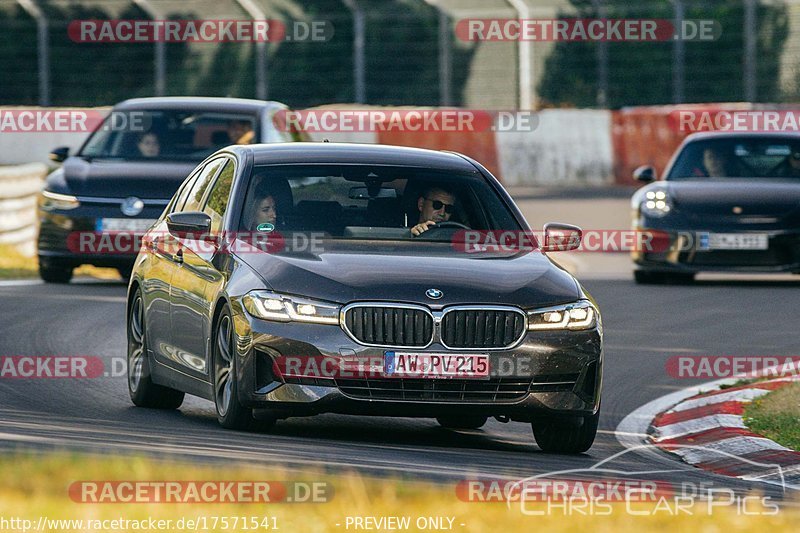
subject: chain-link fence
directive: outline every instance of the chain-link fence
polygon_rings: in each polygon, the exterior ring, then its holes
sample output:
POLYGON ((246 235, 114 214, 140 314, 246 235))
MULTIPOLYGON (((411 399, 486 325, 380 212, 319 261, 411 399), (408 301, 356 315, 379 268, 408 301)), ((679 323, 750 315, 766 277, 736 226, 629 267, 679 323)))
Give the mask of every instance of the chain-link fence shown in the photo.
POLYGON ((297 108, 341 101, 380 105, 452 105, 480 108, 548 107, 553 106, 610 107, 674 103, 738 101, 789 102, 800 97, 800 0, 773 1, 743 0, 646 0, 634 3, 619 0, 404 0, 0 0, 0 105, 102 105, 137 96, 168 95, 231 96, 280 100, 297 108), (661 39, 656 42, 464 39, 457 31, 466 20, 487 19, 663 19, 680 27, 681 21, 712 20, 722 32, 712 41, 661 39), (290 38, 315 21, 324 21, 332 31, 325 39, 281 40, 269 42, 76 42, 71 24, 81 20, 243 20, 263 18, 282 21, 290 38))

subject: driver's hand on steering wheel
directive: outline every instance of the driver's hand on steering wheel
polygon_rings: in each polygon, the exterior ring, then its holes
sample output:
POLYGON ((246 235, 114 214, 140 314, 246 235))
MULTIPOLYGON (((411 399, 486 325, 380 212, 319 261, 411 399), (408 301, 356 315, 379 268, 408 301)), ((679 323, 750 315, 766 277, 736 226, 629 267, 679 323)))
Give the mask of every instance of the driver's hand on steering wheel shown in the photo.
POLYGON ((411 228, 411 232, 413 236, 418 236, 429 229, 437 223, 433 221, 429 220, 427 221, 416 225, 411 228))

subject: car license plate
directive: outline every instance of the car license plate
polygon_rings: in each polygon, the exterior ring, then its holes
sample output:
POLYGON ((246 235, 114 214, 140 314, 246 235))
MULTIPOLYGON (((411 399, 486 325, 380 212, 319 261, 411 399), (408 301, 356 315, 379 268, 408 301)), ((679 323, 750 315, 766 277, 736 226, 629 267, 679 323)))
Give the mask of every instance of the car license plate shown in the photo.
POLYGON ((155 219, 132 219, 110 218, 97 219, 95 230, 98 232, 109 232, 118 231, 123 232, 144 233, 155 223, 155 219))
POLYGON ((390 377, 441 378, 456 378, 489 379, 489 356, 484 354, 419 353, 387 351, 384 357, 384 373, 390 377))
POLYGON ((698 235, 698 250, 767 250, 769 246, 768 241, 768 234, 748 233, 744 234, 730 233, 702 233, 698 235))

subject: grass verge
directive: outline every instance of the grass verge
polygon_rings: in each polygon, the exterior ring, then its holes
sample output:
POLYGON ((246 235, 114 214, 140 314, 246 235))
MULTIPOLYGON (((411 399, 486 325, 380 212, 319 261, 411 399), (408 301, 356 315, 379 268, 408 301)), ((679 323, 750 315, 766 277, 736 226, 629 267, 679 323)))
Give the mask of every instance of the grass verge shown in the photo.
POLYGON ((768 394, 757 399, 747 406, 745 413, 745 422, 752 431, 765 436, 791 449, 800 451, 800 383, 792 383, 773 391, 768 394))
MULTIPOLYGON (((38 277, 38 261, 36 256, 28 257, 20 253, 16 247, 5 244, 0 244, 0 279, 29 279, 38 277)), ((119 273, 114 269, 93 267, 89 265, 85 265, 77 268, 74 272, 75 277, 85 276, 108 280, 119 279, 119 273)))
MULTIPOLYGON (((470 532, 509 531, 545 531, 552 532, 589 530, 602 532, 637 531, 724 531, 728 533, 753 530, 796 531, 798 511, 784 510, 772 515, 743 515, 733 506, 710 510, 700 502, 690 509, 675 513, 673 504, 635 504, 618 503, 598 514, 584 507, 580 512, 566 512, 564 504, 546 512, 543 504, 527 504, 524 513, 518 502, 507 507, 505 502, 468 502, 458 498, 455 484, 437 484, 388 479, 369 478, 353 474, 326 474, 310 471, 300 474, 272 467, 267 468, 228 461, 224 466, 188 464, 133 457, 91 456, 68 454, 34 455, 11 453, 0 456, 0 529, 3 519, 29 520, 33 530, 43 516, 52 531, 95 530, 87 520, 171 520, 169 531, 192 529, 179 526, 179 520, 205 520, 206 527, 194 528, 202 531, 269 530, 314 532, 365 530, 353 526, 353 517, 371 517, 377 520, 388 517, 409 517, 412 532, 424 529, 417 520, 430 518, 441 519, 445 530, 470 532), (94 481, 188 481, 264 481, 327 482, 330 499, 324 503, 82 503, 75 483, 94 481), (53 525, 52 520, 84 521, 53 525), (240 521, 238 527, 232 527, 234 516, 240 521), (260 525, 251 526, 254 517, 260 525), (227 527, 220 521, 227 516, 227 527), (269 520, 264 528, 264 516, 269 520), (531 515, 534 510, 543 514, 531 515)), ((137 529, 128 525, 106 526, 105 530, 123 531, 137 529)), ((373 527, 369 530, 386 531, 391 527, 373 527)))

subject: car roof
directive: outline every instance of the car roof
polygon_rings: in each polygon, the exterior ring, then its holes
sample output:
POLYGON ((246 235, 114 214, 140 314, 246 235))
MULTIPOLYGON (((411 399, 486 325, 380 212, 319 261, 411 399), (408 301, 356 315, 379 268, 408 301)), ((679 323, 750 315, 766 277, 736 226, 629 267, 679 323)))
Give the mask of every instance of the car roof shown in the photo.
POLYGON ((256 165, 283 164, 364 164, 421 167, 446 170, 476 172, 476 168, 470 161, 457 153, 399 146, 372 144, 314 142, 294 142, 290 143, 259 144, 236 147, 250 151, 256 165))
POLYGON ((258 113, 266 109, 285 109, 285 105, 279 102, 248 99, 212 97, 150 97, 130 99, 120 102, 114 106, 114 110, 191 110, 258 113))
POLYGON ((719 131, 710 131, 706 132, 701 132, 693 133, 684 140, 687 142, 724 138, 740 138, 744 139, 759 138, 771 138, 800 139, 800 132, 769 132, 755 131, 741 132, 719 131))

